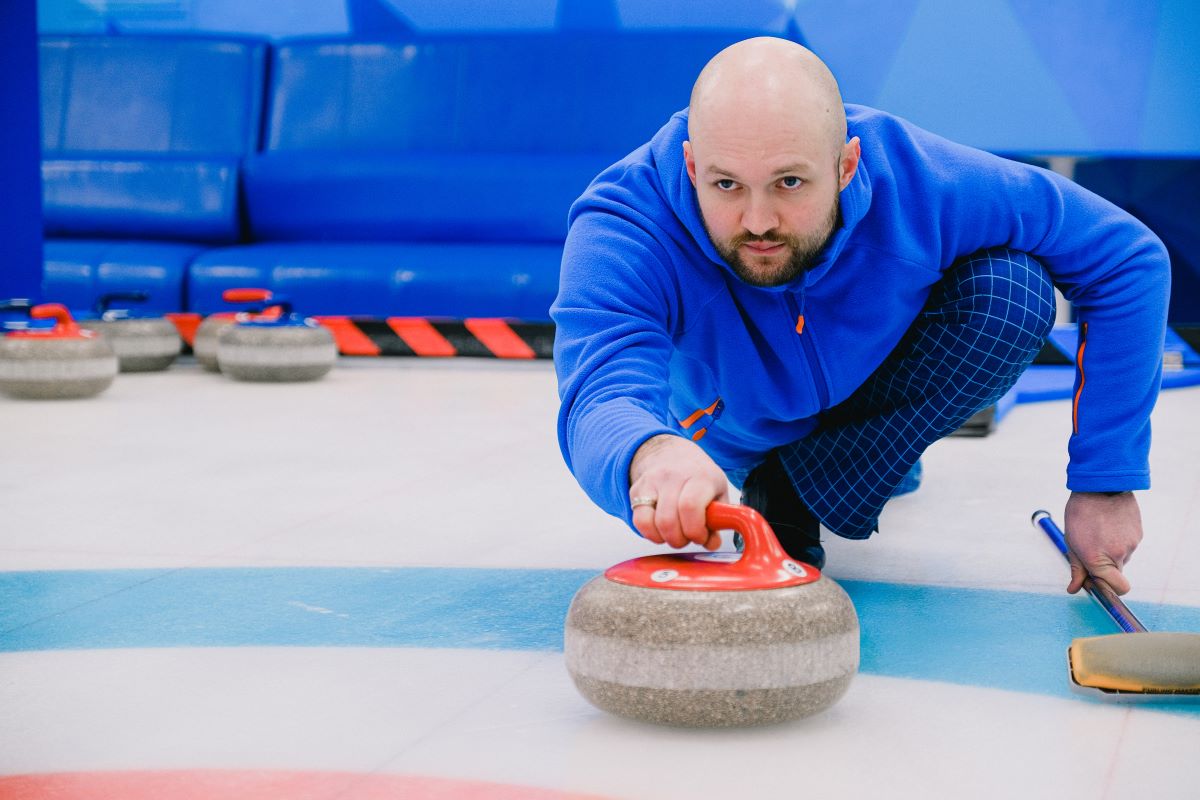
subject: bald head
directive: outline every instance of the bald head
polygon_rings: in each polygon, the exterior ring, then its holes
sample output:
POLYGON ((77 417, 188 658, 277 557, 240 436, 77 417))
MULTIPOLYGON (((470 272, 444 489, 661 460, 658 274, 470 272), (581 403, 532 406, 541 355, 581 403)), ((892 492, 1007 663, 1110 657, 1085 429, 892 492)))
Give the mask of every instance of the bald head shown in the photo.
POLYGON ((772 37, 758 37, 739 42, 718 53, 703 69, 695 82, 689 104, 689 139, 696 143, 710 132, 732 133, 758 131, 769 134, 778 130, 836 148, 846 141, 846 119, 838 85, 826 65, 811 51, 791 41, 772 37))
POLYGON ((695 84, 691 98, 687 140, 682 143, 685 165, 709 239, 737 276, 754 286, 786 285, 815 265, 832 236, 839 219, 840 194, 855 177, 861 152, 858 136, 846 141, 847 121, 837 84, 827 67, 811 51, 784 39, 762 37, 742 41, 722 51, 705 66, 695 84))

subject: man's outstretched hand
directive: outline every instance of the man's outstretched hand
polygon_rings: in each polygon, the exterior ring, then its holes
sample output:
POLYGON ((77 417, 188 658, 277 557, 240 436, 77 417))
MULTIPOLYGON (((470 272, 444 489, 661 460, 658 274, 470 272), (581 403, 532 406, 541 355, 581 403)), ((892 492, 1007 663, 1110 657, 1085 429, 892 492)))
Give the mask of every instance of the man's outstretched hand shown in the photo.
POLYGON ((648 540, 678 548, 694 543, 715 551, 720 545, 720 534, 708 530, 705 523, 707 506, 714 501, 727 501, 728 488, 725 474, 703 450, 693 442, 680 436, 664 434, 647 439, 636 452, 630 466, 630 497, 635 500, 654 497, 655 505, 638 505, 633 508, 632 524, 648 540))
POLYGON ((1065 507, 1065 534, 1069 546, 1071 566, 1071 579, 1066 591, 1073 594, 1079 591, 1086 576, 1085 571, 1107 583, 1117 594, 1122 595, 1130 590, 1130 583, 1123 574, 1123 568, 1142 539, 1142 527, 1139 507, 1132 492, 1125 492, 1112 496, 1096 493, 1073 492, 1065 507))

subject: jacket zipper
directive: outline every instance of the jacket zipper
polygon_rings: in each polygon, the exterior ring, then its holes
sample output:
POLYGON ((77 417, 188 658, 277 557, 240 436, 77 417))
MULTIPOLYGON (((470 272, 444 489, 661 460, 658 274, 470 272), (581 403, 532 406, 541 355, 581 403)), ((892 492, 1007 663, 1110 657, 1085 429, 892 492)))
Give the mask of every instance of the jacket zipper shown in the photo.
POLYGON ((829 395, 828 386, 816 354, 811 334, 811 325, 804 321, 801 310, 794 293, 786 291, 785 295, 791 318, 791 325, 800 341, 799 349, 803 354, 809 366, 809 370, 818 396, 821 410, 827 409, 829 402, 829 395))

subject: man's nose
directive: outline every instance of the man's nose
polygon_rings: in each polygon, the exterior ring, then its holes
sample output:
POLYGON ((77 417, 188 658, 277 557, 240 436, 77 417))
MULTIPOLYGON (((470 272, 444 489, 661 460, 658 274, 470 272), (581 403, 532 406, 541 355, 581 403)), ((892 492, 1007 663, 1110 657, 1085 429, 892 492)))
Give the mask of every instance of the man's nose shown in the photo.
POLYGON ((742 216, 742 225, 751 235, 760 236, 777 227, 779 223, 778 215, 767 198, 757 197, 750 197, 742 216))

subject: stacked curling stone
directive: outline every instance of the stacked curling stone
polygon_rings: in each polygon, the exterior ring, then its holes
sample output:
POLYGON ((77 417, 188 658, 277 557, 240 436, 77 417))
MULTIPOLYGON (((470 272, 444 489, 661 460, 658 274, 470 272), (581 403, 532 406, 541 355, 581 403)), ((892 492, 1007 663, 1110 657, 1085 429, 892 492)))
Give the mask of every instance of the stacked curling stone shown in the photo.
POLYGON ((219 334, 222 329, 240 320, 250 319, 254 314, 263 312, 263 306, 271 300, 272 294, 268 289, 231 289, 223 292, 222 298, 225 302, 235 304, 254 304, 252 310, 241 312, 219 312, 206 317, 197 328, 193 341, 193 352, 198 362, 204 370, 212 372, 219 371, 217 352, 219 334))
POLYGON ((8 330, 0 338, 0 392, 22 399, 67 399, 91 397, 107 389, 112 383, 118 371, 117 357, 108 341, 97 332, 81 330, 65 307, 59 304, 46 304, 33 307, 28 313, 33 320, 54 320, 55 324, 50 328, 31 326, 21 330, 8 330))
POLYGON ((148 295, 143 292, 104 295, 99 302, 97 308, 98 319, 80 321, 80 328, 98 332, 108 339, 116 354, 121 372, 144 372, 165 370, 172 364, 181 351, 182 341, 174 324, 162 317, 139 317, 127 309, 115 309, 110 306, 116 301, 146 302, 148 295))
POLYGON ((260 382, 291 382, 316 380, 327 374, 335 364, 338 352, 332 333, 314 320, 292 313, 290 303, 276 296, 271 301, 278 314, 238 320, 221 328, 218 334, 217 359, 221 372, 237 380, 260 382))
POLYGON ((566 666, 576 686, 587 700, 604 711, 652 723, 691 727, 727 727, 771 724, 805 717, 828 708, 845 693, 859 664, 859 626, 854 607, 842 588, 815 568, 792 560, 782 549, 764 519, 751 508, 713 503, 707 511, 707 525, 713 530, 733 528, 745 538, 745 553, 696 553, 647 556, 616 565, 578 590, 568 612, 564 638, 566 666))

